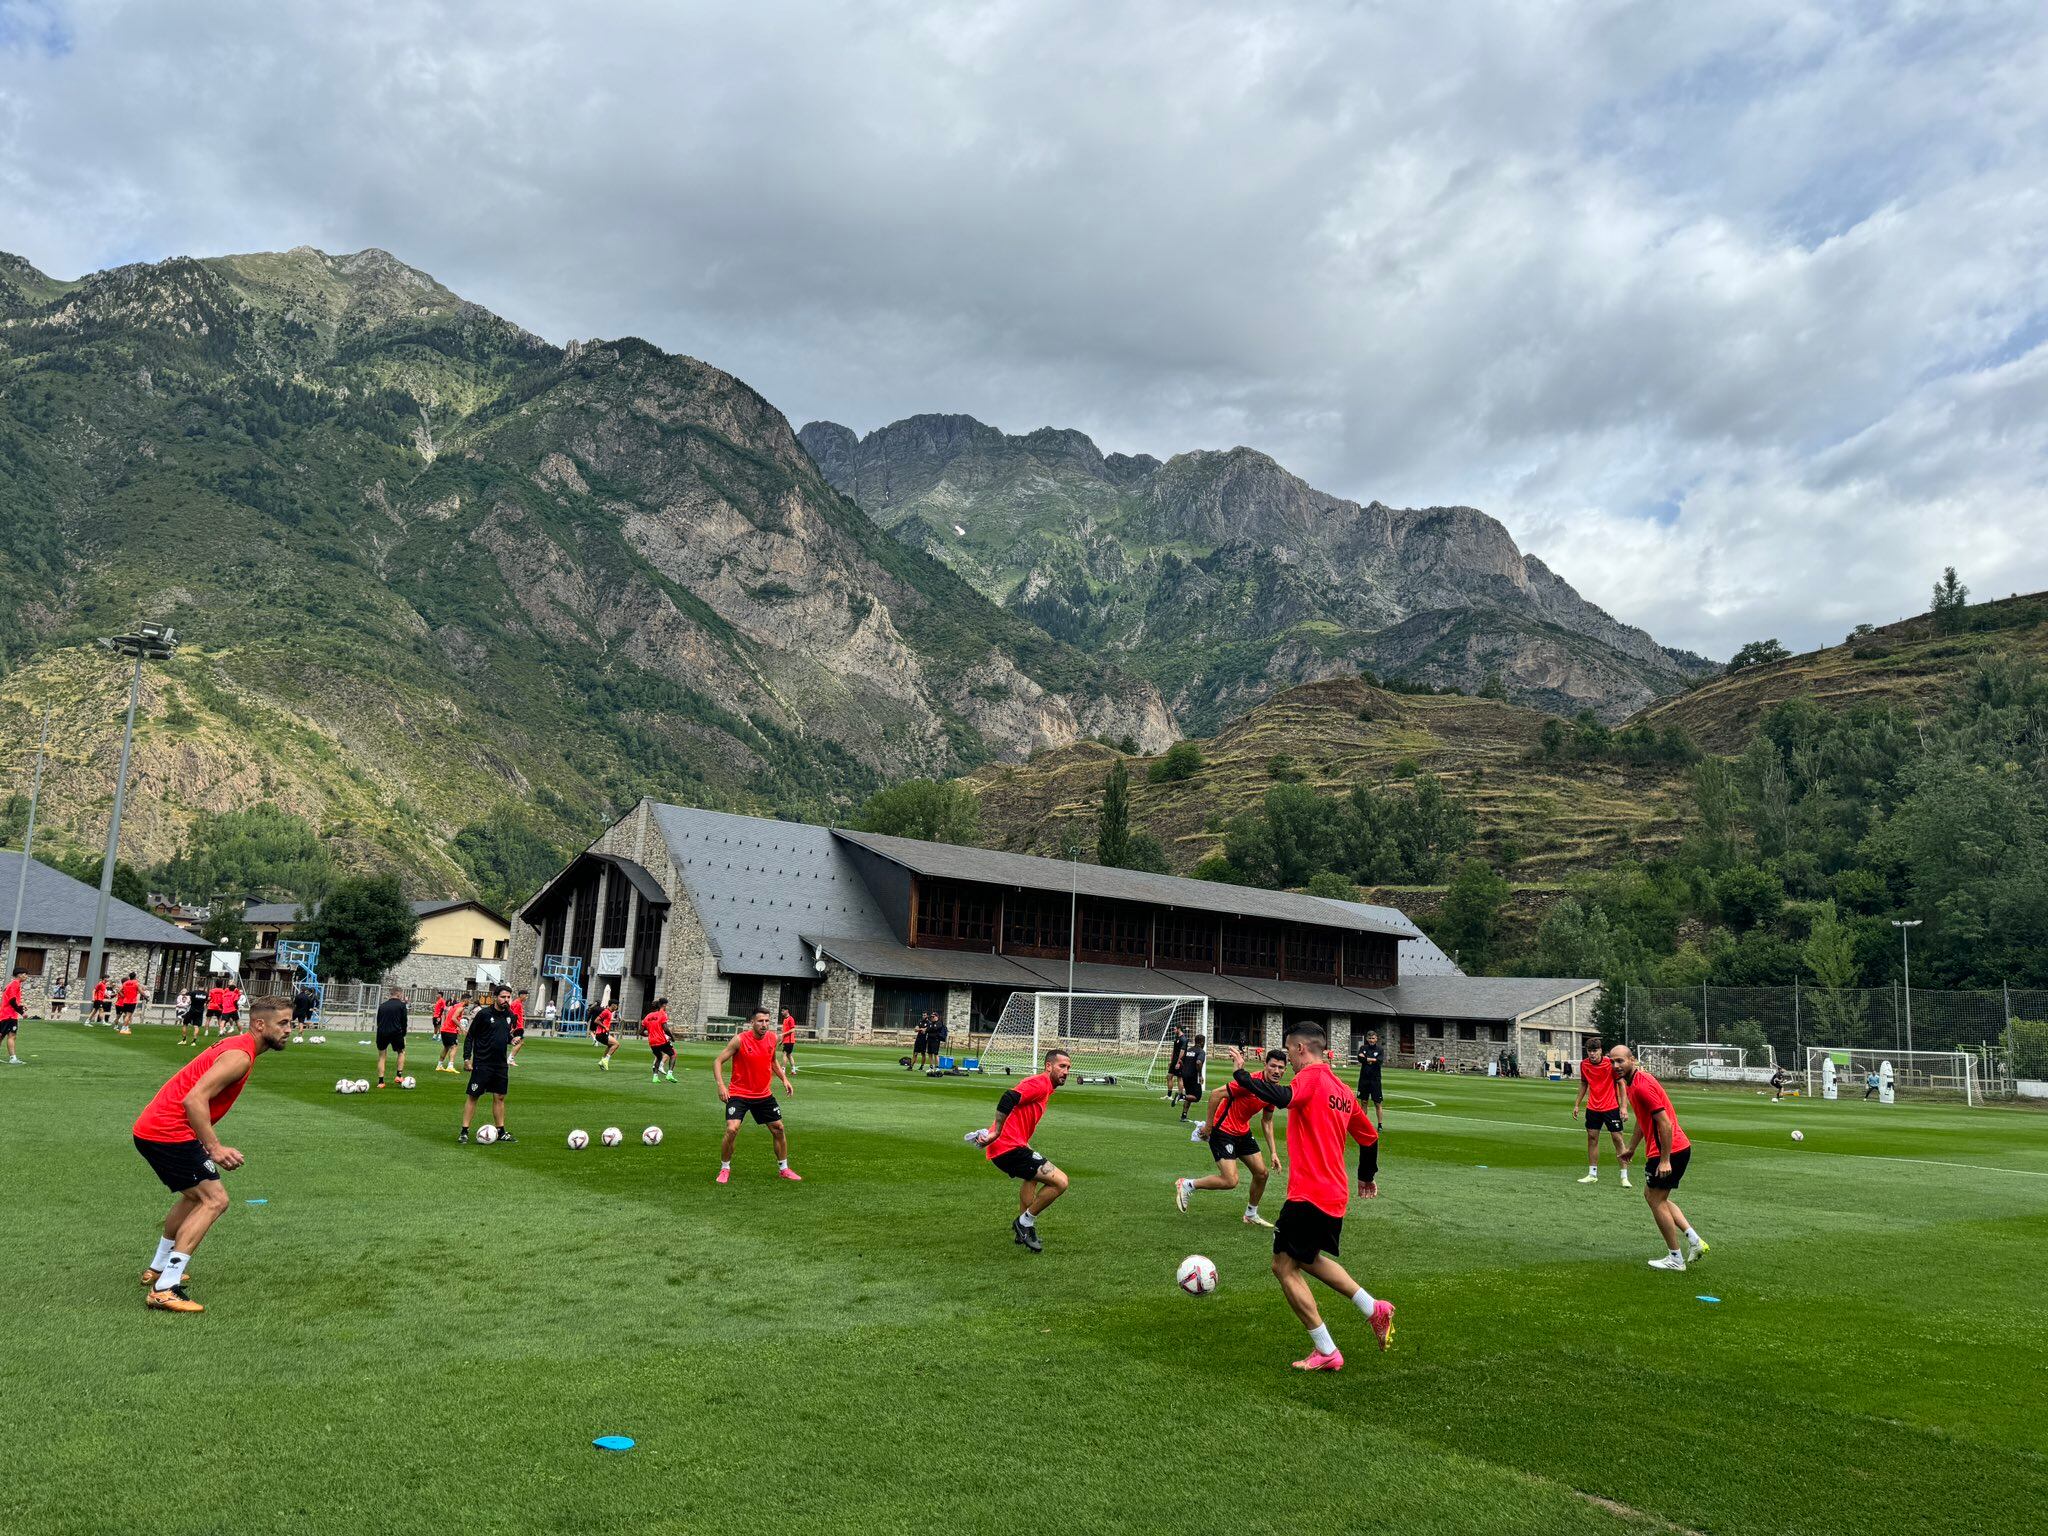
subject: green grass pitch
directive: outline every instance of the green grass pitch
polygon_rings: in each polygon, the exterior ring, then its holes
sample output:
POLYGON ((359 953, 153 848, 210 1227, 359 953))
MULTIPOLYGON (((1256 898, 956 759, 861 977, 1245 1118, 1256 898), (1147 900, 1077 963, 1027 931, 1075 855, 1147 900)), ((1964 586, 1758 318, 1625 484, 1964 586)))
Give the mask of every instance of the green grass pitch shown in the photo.
POLYGON ((1685 1276, 1646 1269, 1659 1247, 1639 1194, 1586 1187, 1569 1086, 1393 1073, 1380 1200, 1352 1206, 1344 1262, 1400 1309, 1394 1350, 1380 1356, 1355 1309, 1326 1307, 1349 1368, 1307 1379, 1286 1368, 1306 1345, 1267 1272, 1271 1241, 1219 1193, 1178 1214, 1169 1178, 1208 1170, 1165 1104, 1134 1091, 1069 1086, 1036 1140, 1076 1181, 1044 1220, 1042 1257, 1011 1243, 1014 1189, 959 1138, 989 1116, 998 1081, 909 1077, 881 1050, 807 1048, 787 1112, 801 1186, 774 1180, 766 1133, 743 1130, 731 1186, 713 1187, 720 1122, 704 1046, 685 1046, 679 1084, 651 1084, 633 1047, 603 1076, 587 1044, 531 1040, 513 1080, 514 1148, 454 1145, 461 1085, 415 1051, 416 1091, 337 1097, 334 1078, 372 1075, 371 1051, 344 1035, 265 1057, 224 1130, 249 1159, 191 1273, 204 1317, 147 1313, 136 1283, 168 1200, 128 1141, 133 1114, 185 1053, 162 1028, 131 1036, 30 1022, 25 1067, 0 1069, 0 1135, 8 1176, 0 1529, 12 1533, 907 1531, 1384 1531, 2023 1532, 2048 1508, 2042 1408, 2048 1373, 2048 1116, 2009 1109, 1768 1102, 1748 1092, 1671 1086, 1698 1151, 1681 1198, 1714 1250, 1685 1276), (1200 1301, 1175 1290, 1175 1264, 1196 1251, 1216 1260, 1221 1287, 1200 1301), (568 1129, 624 1128, 625 1147, 568 1151, 568 1129), (623 1456, 590 1447, 605 1432, 637 1437, 623 1456))

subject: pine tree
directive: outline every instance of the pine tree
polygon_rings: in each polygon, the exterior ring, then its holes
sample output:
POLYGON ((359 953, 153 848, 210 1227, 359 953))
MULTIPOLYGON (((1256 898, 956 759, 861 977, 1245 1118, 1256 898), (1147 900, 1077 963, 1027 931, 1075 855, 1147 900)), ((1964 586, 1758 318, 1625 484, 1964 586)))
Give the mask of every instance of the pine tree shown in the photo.
POLYGON ((1130 851, 1129 802, 1129 772, 1122 760, 1112 764, 1105 782, 1102 803, 1099 811, 1096 850, 1096 863, 1109 867, 1127 867, 1130 851))

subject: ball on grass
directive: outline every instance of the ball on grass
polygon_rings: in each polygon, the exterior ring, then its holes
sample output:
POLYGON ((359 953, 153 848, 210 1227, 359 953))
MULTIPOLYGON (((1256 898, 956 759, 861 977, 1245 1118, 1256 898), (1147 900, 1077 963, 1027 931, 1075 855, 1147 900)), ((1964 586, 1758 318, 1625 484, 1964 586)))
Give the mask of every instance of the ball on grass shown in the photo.
POLYGON ((1804 1138, 1803 1131, 1795 1128, 1791 1133, 1791 1139, 1796 1142, 1803 1142, 1804 1138))
POLYGON ((498 1138, 499 1133, 495 1125, 487 1123, 477 1128, 474 1139, 480 1144, 487 1145, 494 1143, 498 1138))
POLYGON ((1200 1296, 1210 1294, 1216 1287, 1218 1278, 1215 1264, 1205 1256, 1191 1255, 1182 1261, 1176 1272, 1176 1282, 1180 1289, 1191 1295, 1200 1296))
POLYGON ((416 1079, 412 1076, 408 1075, 399 1079, 398 1086, 402 1089, 410 1090, 416 1087, 416 1079))
POLYGON ((353 1085, 353 1091, 359 1093, 368 1092, 370 1089, 370 1085, 367 1079, 357 1079, 353 1085))
POLYGON ((568 1132, 567 1144, 571 1150, 582 1150, 587 1148, 590 1139, 588 1133, 579 1127, 568 1132))
POLYGON ((346 1094, 354 1091, 354 1085, 352 1081, 345 1078, 336 1080, 335 1091, 341 1094, 346 1094))
POLYGON ((642 1139, 644 1144, 651 1147, 659 1145, 663 1138, 663 1132, 659 1126, 649 1126, 642 1132, 642 1139))
POLYGON ((607 1147, 615 1147, 621 1144, 624 1136, 618 1127, 607 1127, 601 1134, 601 1143, 607 1147))

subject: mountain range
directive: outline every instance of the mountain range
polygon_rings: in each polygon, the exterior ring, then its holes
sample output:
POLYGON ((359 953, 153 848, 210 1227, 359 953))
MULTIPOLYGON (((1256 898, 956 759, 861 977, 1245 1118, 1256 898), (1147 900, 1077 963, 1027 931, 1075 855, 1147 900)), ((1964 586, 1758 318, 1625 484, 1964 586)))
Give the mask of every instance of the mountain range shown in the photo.
POLYGON ((1499 520, 1469 507, 1393 508, 1324 494, 1252 448, 1179 453, 1163 462, 1148 455, 1103 454, 1082 432, 1049 428, 1014 437, 965 415, 919 415, 861 436, 834 422, 810 422, 797 435, 829 480, 901 540, 950 565, 984 594, 1059 638, 1155 681, 1185 730, 1206 735, 1252 704, 1289 685, 1369 671, 1408 683, 1497 693, 1516 702, 1564 715, 1587 709, 1612 722, 1716 669, 1702 657, 1666 648, 1587 601, 1535 556, 1522 553, 1499 520))

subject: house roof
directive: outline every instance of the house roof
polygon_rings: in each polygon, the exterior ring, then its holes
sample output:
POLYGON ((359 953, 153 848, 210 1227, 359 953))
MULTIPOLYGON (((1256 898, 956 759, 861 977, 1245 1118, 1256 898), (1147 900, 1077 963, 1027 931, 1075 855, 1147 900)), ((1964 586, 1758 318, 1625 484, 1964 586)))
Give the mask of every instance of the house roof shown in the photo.
POLYGON ((896 863, 916 874, 1067 894, 1069 890, 1090 896, 1239 916, 1348 929, 1410 940, 1420 935, 1406 919, 1390 920, 1383 909, 1301 895, 1081 863, 839 829, 830 835, 896 863))
MULTIPOLYGON (((31 858, 22 907, 22 934, 89 941, 92 932, 99 891, 31 858)), ((210 948, 208 941, 129 904, 113 899, 109 904, 106 938, 113 941, 204 949, 210 948)), ((21 878, 23 856, 18 852, 0 852, 0 890, 11 895, 21 878)))
POLYGON ((1401 975, 1464 975, 1461 967, 1402 912, 1394 907, 1364 903, 1337 901, 1331 898, 1316 898, 1372 916, 1402 929, 1412 937, 1398 953, 1401 975))
POLYGON ((1460 975, 1406 977, 1384 994, 1399 1015, 1407 1017, 1507 1022, 1598 986, 1598 980, 1513 977, 1472 977, 1460 975))

